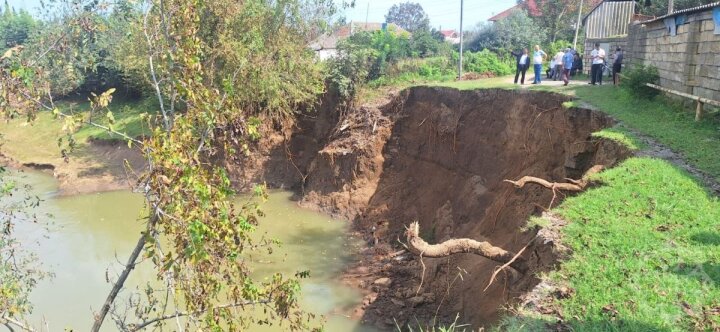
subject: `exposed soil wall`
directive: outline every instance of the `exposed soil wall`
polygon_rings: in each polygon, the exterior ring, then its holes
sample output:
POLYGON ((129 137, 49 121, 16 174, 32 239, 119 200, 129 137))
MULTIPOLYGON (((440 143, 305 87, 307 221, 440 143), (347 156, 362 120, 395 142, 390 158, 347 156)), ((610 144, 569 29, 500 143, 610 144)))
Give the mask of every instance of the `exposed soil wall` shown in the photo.
MULTIPOLYGON (((515 251, 526 245, 536 232, 521 232, 529 216, 542 213, 553 197, 550 190, 535 185, 517 189, 502 180, 531 175, 560 182, 567 178, 578 178, 595 163, 610 166, 629 154, 611 142, 593 140, 589 134, 612 124, 609 118, 592 110, 562 107, 568 97, 544 92, 493 90, 462 91, 446 88, 417 87, 400 92, 382 105, 340 112, 332 100, 326 100, 315 115, 308 115, 294 127, 257 144, 258 160, 253 166, 241 162, 233 167, 240 186, 264 180, 272 185, 297 188, 300 203, 348 219, 373 242, 376 237, 379 242, 362 260, 361 266, 349 272, 376 282, 357 282, 370 292, 356 315, 381 327, 394 327, 393 316, 399 324, 438 317, 440 321, 452 321, 458 312, 461 320, 477 327, 490 324, 497 319, 501 308, 538 283, 532 274, 512 277, 504 273, 484 292, 491 274, 498 264, 478 256, 463 254, 441 259, 420 259, 406 255, 386 255, 403 248, 398 241, 409 222, 419 221, 422 237, 431 243, 457 238, 486 239, 496 246, 515 251)), ((557 259, 550 243, 536 241, 525 253, 534 273, 551 269, 557 259)))

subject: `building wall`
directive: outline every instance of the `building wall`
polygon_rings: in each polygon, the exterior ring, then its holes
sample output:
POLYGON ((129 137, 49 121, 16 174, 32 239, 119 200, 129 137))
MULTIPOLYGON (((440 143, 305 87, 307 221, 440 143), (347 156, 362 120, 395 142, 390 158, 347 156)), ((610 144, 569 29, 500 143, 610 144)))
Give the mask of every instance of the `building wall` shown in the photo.
POLYGON ((605 1, 589 14, 585 20, 586 39, 608 38, 627 35, 628 31, 628 24, 631 22, 634 12, 635 1, 605 1))
POLYGON ((687 23, 677 27, 677 35, 671 36, 663 20, 631 25, 628 37, 627 51, 625 55, 626 63, 630 66, 637 64, 651 65, 657 67, 660 75, 660 86, 692 94, 698 96, 720 101, 720 34, 714 34, 715 25, 712 16, 712 8, 705 11, 687 14, 687 23))
POLYGON ((605 50, 606 54, 606 62, 611 69, 614 58, 615 50, 619 47, 624 50, 626 49, 627 45, 627 37, 618 37, 616 38, 606 38, 586 39, 584 46, 583 61, 583 72, 589 74, 591 69, 591 60, 590 55, 593 49, 595 43, 601 43, 601 48, 605 50))

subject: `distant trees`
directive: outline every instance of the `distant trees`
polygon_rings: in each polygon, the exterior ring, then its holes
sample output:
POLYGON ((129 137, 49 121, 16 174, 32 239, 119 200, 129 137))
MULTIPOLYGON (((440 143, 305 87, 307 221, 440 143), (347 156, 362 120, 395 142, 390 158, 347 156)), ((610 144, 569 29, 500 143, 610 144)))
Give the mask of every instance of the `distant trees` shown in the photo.
POLYGON ((429 17, 420 4, 416 3, 406 2, 404 3, 396 4, 391 7, 385 17, 387 23, 394 23, 406 30, 412 33, 419 30, 425 30, 429 29, 429 17))
POLYGON ((37 23, 30 14, 23 10, 17 11, 17 12, 5 2, 4 8, 0 9, 0 50, 2 50, 23 44, 28 38, 37 25, 37 23))

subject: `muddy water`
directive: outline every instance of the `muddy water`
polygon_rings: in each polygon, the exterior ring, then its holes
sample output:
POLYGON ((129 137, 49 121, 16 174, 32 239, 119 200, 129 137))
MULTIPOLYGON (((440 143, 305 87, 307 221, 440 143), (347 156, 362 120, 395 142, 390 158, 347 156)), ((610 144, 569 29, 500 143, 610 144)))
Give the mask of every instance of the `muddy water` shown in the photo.
MULTIPOLYGON (((45 268, 56 274, 53 278, 41 282, 32 294, 35 309, 30 318, 33 325, 54 331, 70 328, 85 330, 91 325, 91 309, 98 309, 111 286, 105 281, 106 274, 113 278, 120 269, 119 261, 124 261, 136 242, 142 224, 138 220, 142 206, 141 196, 127 192, 113 192, 65 197, 54 197, 55 183, 52 177, 40 173, 25 172, 17 177, 19 181, 31 184, 39 195, 45 199, 41 206, 42 212, 52 214, 49 229, 26 224, 20 224, 16 231, 20 238, 31 245, 45 268)), ((342 315, 362 299, 357 291, 338 282, 338 276, 350 258, 354 243, 345 238, 347 223, 331 219, 326 216, 298 208, 290 199, 290 192, 272 192, 268 202, 262 206, 267 216, 262 219, 259 231, 284 243, 272 256, 262 255, 250 256, 256 276, 261 277, 274 271, 289 274, 302 270, 310 270, 311 277, 303 283, 302 306, 309 311, 326 317, 326 331, 373 331, 342 315)), ((153 277, 152 271, 148 267, 135 270, 128 283, 129 287, 134 287, 153 277)), ((251 331, 283 331, 278 327, 254 327, 251 331)), ((107 321, 108 332, 114 330, 112 322, 107 321)))

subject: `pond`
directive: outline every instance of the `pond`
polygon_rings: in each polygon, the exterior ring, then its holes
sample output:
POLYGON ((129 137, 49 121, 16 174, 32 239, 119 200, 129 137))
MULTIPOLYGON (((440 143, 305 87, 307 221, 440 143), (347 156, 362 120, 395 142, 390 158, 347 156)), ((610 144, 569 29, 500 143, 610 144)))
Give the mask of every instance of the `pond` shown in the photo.
MULTIPOLYGON (((92 312, 101 306, 111 286, 106 280, 106 275, 112 278, 117 276, 138 238, 142 225, 140 220, 142 197, 127 190, 65 197, 57 197, 55 179, 46 174, 25 171, 11 173, 20 182, 30 184, 38 195, 44 199, 40 207, 41 213, 52 215, 42 218, 51 221, 49 228, 21 222, 16 229, 17 237, 27 243, 36 243, 30 247, 38 256, 45 269, 53 273, 55 277, 41 281, 30 297, 35 308, 30 320, 34 326, 55 331, 67 329, 86 330, 92 323, 92 312)), ((339 282, 342 271, 349 262, 358 242, 347 238, 347 223, 315 212, 299 208, 291 199, 291 192, 273 190, 268 201, 261 206, 266 215, 262 218, 258 232, 281 241, 282 245, 271 255, 251 255, 244 257, 253 263, 254 275, 261 277, 277 271, 291 276, 296 271, 309 270, 311 276, 302 283, 302 305, 305 310, 326 317, 326 331, 347 331, 368 332, 374 330, 348 318, 343 314, 360 302, 362 297, 358 291, 339 282)), ((133 288, 154 277, 152 269, 145 264, 133 272, 125 287, 133 288)), ((281 327, 253 327, 250 331, 283 331, 281 327)), ((113 321, 106 321, 104 330, 115 331, 113 321)))

